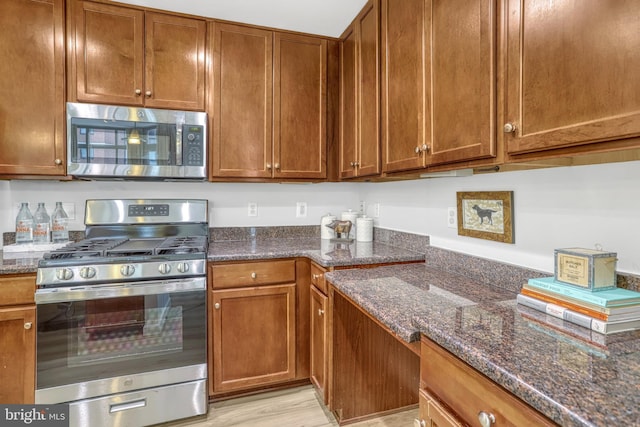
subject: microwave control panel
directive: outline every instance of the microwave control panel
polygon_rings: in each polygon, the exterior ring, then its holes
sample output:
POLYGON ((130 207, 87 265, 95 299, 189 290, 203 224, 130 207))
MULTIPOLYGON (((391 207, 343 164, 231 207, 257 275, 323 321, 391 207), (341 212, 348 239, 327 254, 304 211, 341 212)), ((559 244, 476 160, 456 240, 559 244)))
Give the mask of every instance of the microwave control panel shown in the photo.
POLYGON ((204 166, 204 127, 199 125, 183 125, 183 165, 188 166, 204 166))

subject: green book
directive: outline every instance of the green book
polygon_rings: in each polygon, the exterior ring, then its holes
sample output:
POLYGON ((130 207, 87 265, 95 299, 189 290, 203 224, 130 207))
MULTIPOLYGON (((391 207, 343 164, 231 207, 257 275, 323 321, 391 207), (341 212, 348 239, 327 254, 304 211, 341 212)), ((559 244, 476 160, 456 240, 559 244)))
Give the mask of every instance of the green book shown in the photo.
POLYGON ((552 277, 547 277, 543 278, 528 279, 528 286, 552 292, 556 294, 561 298, 566 297, 582 301, 604 307, 610 307, 635 304, 640 304, 640 292, 637 292, 621 288, 610 289, 593 292, 587 290, 583 290, 557 281, 552 277))

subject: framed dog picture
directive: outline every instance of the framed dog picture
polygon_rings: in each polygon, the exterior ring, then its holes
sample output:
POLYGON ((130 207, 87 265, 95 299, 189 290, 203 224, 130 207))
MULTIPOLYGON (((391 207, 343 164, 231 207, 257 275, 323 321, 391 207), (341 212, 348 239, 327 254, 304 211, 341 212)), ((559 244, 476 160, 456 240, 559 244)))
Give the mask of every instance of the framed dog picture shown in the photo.
POLYGON ((513 191, 489 191, 487 192, 457 192, 458 235, 466 236, 507 243, 514 243, 513 224, 513 191))

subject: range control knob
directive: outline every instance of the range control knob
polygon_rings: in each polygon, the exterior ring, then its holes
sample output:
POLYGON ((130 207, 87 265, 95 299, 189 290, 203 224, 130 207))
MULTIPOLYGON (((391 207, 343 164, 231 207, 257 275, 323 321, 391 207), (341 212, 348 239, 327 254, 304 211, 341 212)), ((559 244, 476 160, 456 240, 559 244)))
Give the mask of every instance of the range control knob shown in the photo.
POLYGON ((167 274, 171 271, 171 267, 170 265, 166 263, 163 263, 159 265, 158 269, 161 274, 167 274))
POLYGON ((122 265, 120 269, 120 271, 122 275, 127 277, 132 276, 135 272, 135 267, 132 265, 122 265))
POLYGON ((57 269, 56 272, 56 276, 58 280, 69 280, 74 277, 72 276, 74 275, 72 270, 67 268, 63 268, 61 269, 57 269))
POLYGON ((185 273, 189 272, 190 268, 188 263, 184 262, 180 262, 177 266, 177 270, 181 273, 185 273))
POLYGON ((95 268, 91 267, 84 267, 82 268, 81 268, 79 273, 81 278, 86 279, 90 279, 95 277, 96 276, 96 272, 95 268))

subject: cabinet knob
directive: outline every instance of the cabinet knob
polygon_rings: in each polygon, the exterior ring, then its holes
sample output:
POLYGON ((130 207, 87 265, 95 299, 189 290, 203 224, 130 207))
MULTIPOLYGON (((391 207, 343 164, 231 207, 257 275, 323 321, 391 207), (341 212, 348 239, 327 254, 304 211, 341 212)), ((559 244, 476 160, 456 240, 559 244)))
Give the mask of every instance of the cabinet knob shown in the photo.
POLYGON ((257 277, 257 273, 256 272, 252 272, 251 274, 251 278, 254 279, 258 278, 257 277))
POLYGON ((317 280, 321 278, 321 274, 313 274, 312 276, 314 280, 317 280))
POLYGON ((275 163, 275 165, 274 165, 276 170, 280 170, 280 165, 279 163, 275 163))
POLYGON ((148 90, 148 91, 145 92, 145 96, 148 98, 150 98, 152 94, 152 92, 148 90))
POLYGON ((482 427, 489 427, 494 424, 496 420, 494 415, 491 413, 489 413, 482 411, 478 413, 478 419, 482 427))
POLYGON ((351 161, 350 164, 351 167, 355 167, 355 162, 353 161, 351 161))
POLYGON ((54 162, 56 165, 60 165, 62 164, 62 160, 60 159, 55 159, 54 162))
POLYGON ((422 152, 428 152, 430 148, 428 144, 423 144, 420 148, 422 152))
POLYGON ((421 152, 420 147, 418 146, 416 146, 414 150, 414 151, 416 154, 420 154, 421 152))
POLYGON ((215 309, 218 310, 220 309, 220 303, 215 303, 214 306, 215 309))
POLYGON ((273 169, 272 168, 272 165, 269 163, 266 164, 266 169, 269 170, 273 169))
POLYGON ((426 427, 426 420, 414 419, 414 424, 413 422, 414 427, 426 427))
POLYGON ((137 96, 141 95, 142 92, 141 89, 135 89, 135 93, 137 96))
POLYGON ((318 309, 318 315, 321 316, 325 313, 325 310, 321 309, 318 309))
POLYGON ((504 133, 512 133, 516 131, 517 130, 517 126, 513 123, 506 123, 503 128, 504 133))
POLYGON ((32 328, 32 322, 26 322, 24 325, 24 329, 28 330, 32 328))

